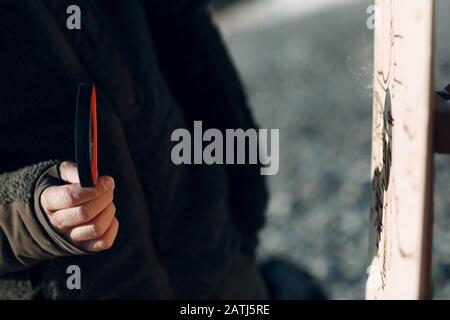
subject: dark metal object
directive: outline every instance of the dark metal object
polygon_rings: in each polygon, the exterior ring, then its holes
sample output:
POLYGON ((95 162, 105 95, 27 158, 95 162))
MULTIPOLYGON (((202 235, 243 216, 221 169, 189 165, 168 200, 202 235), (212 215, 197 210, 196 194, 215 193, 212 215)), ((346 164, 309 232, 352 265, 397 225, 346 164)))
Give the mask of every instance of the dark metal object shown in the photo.
POLYGON ((78 90, 76 112, 76 122, 75 126, 76 130, 75 135, 75 148, 76 160, 78 167, 78 171, 81 187, 94 187, 96 183, 98 175, 97 133, 96 93, 94 84, 88 83, 80 83, 78 90))

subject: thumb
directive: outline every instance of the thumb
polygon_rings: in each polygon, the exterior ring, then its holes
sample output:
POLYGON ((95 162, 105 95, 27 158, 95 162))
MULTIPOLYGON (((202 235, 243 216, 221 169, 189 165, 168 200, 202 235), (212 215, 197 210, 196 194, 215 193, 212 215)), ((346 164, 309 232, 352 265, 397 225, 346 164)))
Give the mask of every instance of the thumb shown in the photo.
POLYGON ((61 179, 67 182, 72 183, 80 183, 79 178, 77 164, 73 162, 67 161, 65 161, 60 164, 59 169, 61 179))

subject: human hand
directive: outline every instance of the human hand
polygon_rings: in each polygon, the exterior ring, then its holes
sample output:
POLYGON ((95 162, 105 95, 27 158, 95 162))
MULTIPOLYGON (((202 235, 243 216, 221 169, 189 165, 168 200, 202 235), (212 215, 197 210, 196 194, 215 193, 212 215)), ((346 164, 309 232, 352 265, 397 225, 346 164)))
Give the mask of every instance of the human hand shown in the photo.
POLYGON ((50 186, 43 191, 40 198, 41 205, 48 217, 50 223, 55 230, 67 240, 80 249, 85 251, 94 252, 102 251, 111 248, 117 235, 119 224, 115 216, 116 210, 113 200, 114 190, 114 181, 112 177, 104 176, 98 178, 96 186, 92 188, 81 188, 79 181, 77 165, 74 163, 65 161, 61 163, 59 168, 61 179, 69 183, 61 186, 50 186))

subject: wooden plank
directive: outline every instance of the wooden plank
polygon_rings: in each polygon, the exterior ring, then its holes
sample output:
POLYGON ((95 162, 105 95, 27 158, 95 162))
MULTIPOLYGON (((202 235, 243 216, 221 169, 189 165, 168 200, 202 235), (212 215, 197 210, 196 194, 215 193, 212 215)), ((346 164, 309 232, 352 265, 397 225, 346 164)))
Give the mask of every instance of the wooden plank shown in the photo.
POLYGON ((432 95, 434 45, 433 41, 434 21, 434 0, 376 0, 378 23, 375 32, 374 79, 372 154, 372 203, 370 217, 370 266, 368 270, 369 275, 366 287, 366 299, 417 299, 430 297, 431 222, 432 216, 432 136, 433 110, 432 95))

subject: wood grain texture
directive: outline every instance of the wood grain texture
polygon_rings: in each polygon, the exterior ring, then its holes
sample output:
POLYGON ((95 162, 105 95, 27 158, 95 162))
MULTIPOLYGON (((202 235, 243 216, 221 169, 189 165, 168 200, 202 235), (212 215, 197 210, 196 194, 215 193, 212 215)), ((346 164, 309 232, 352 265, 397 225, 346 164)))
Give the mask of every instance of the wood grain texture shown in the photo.
POLYGON ((366 289, 366 299, 411 299, 428 298, 430 293, 431 225, 432 213, 432 139, 433 107, 432 99, 433 61, 434 0, 376 0, 378 23, 375 32, 374 83, 371 174, 372 184, 372 203, 370 215, 370 264, 366 289))

